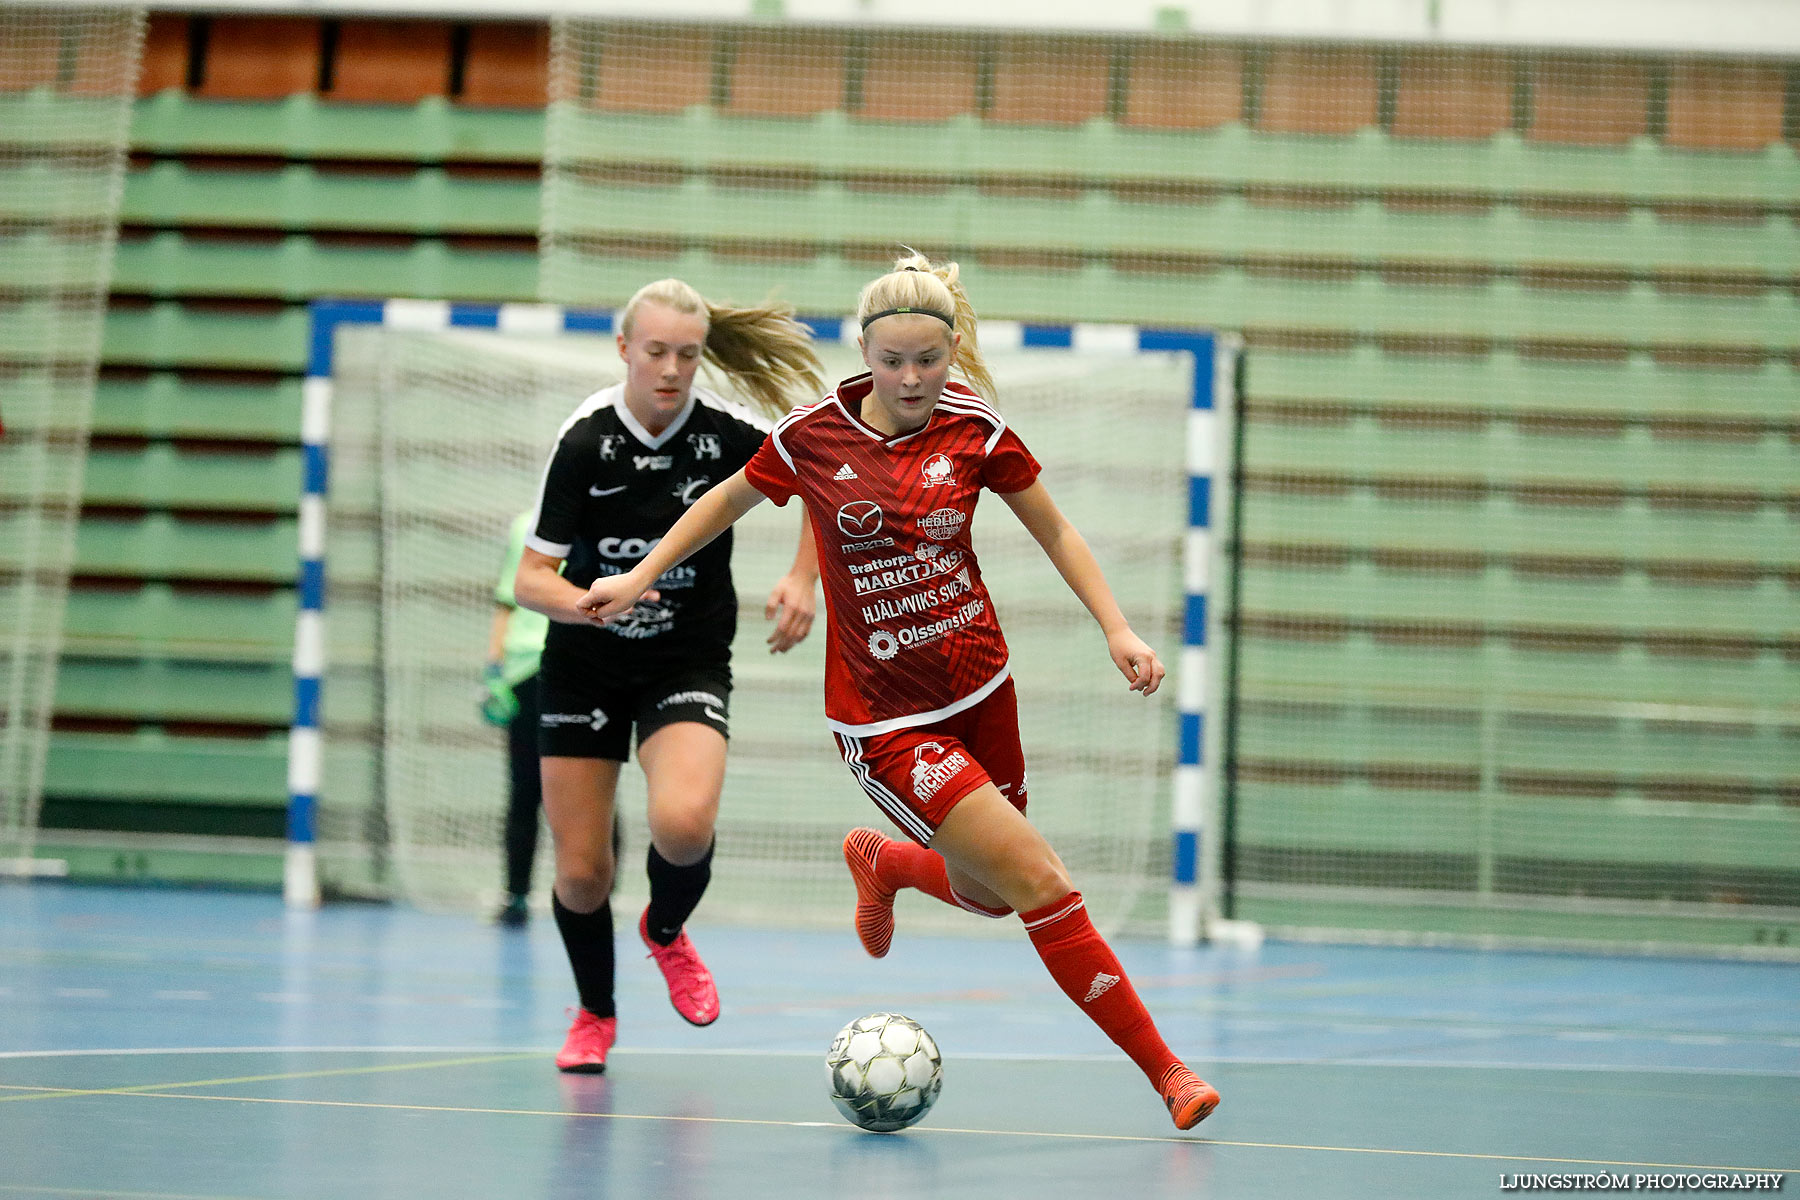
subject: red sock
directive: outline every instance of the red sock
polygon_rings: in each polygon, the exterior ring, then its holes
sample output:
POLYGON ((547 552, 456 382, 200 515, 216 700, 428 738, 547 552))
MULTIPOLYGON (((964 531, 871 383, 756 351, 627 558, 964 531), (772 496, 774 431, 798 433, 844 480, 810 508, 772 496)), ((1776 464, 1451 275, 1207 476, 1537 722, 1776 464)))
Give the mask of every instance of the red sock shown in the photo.
POLYGON ((1166 1071, 1178 1060, 1159 1033, 1114 953, 1092 925, 1079 892, 1072 892, 1049 906, 1020 914, 1032 942, 1056 983, 1148 1076, 1153 1086, 1159 1086, 1166 1071))
POLYGON ((910 887, 932 896, 949 905, 992 917, 1003 917, 1012 913, 1010 908, 994 909, 963 897, 954 891, 948 880, 946 865, 941 855, 910 841, 890 840, 883 845, 876 862, 876 876, 884 886, 896 889, 910 887))
POLYGON ((953 906, 957 904, 949 884, 944 859, 935 852, 907 840, 888 840, 881 848, 875 863, 877 879, 884 886, 897 889, 909 887, 923 892, 953 906))

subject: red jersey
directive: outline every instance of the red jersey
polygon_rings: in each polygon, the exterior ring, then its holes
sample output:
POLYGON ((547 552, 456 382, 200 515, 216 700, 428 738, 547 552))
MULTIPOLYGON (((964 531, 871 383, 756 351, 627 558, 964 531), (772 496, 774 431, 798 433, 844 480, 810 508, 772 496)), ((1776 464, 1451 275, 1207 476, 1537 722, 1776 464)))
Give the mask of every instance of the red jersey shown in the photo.
POLYGON ((779 423, 744 469, 751 484, 779 505, 798 493, 807 505, 814 527, 828 616, 825 686, 826 723, 838 733, 865 736, 932 722, 968 708, 994 691, 1008 676, 1008 651, 971 546, 970 523, 982 487, 1003 494, 1025 490, 1039 474, 1039 464, 993 408, 961 383, 948 383, 928 423, 920 429, 890 439, 860 419, 861 404, 873 385, 865 373, 842 382, 820 402, 795 410, 779 423))

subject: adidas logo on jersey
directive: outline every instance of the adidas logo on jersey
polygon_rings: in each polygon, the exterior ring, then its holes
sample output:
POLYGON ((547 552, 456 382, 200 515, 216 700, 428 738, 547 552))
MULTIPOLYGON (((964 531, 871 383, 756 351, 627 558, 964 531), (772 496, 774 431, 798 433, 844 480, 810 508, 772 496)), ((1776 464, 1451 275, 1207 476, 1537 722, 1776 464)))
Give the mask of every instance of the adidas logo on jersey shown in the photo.
POLYGON ((1102 996, 1120 981, 1120 976, 1106 973, 1102 971, 1097 973, 1091 983, 1083 1002, 1090 1003, 1102 996))
POLYGON ((839 469, 833 477, 833 479, 839 481, 854 480, 859 478, 856 472, 845 462, 839 469))

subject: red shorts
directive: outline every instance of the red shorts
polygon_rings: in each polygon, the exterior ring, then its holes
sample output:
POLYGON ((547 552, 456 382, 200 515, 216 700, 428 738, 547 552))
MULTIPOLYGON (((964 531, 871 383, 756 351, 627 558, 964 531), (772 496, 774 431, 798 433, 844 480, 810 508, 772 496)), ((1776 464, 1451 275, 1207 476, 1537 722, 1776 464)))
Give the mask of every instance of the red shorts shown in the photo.
POLYGON ((931 724, 860 737, 834 732, 841 754, 865 792, 904 833, 920 845, 926 845, 956 803, 981 785, 992 782, 1021 813, 1026 807, 1026 772, 1020 740, 1015 686, 1010 676, 991 694, 972 707, 931 724))

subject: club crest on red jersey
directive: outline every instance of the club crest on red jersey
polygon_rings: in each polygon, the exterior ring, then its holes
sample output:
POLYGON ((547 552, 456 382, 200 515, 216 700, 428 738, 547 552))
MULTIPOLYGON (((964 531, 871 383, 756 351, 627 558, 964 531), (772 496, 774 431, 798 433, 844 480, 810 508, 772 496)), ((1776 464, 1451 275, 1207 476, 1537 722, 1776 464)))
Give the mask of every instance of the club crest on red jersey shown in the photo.
POLYGON ((954 469, 950 459, 942 453, 935 453, 926 459, 921 467, 924 486, 929 487, 955 483, 954 469))

